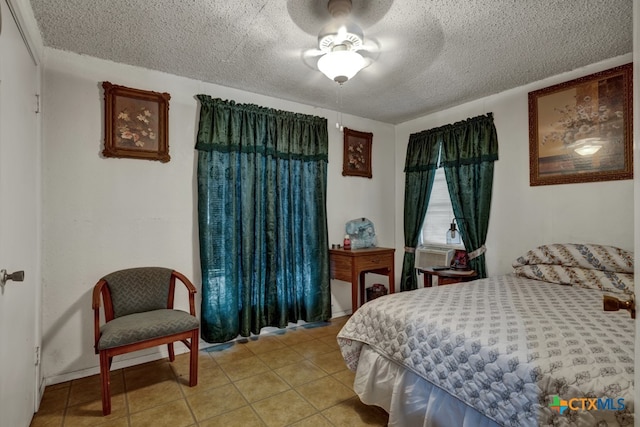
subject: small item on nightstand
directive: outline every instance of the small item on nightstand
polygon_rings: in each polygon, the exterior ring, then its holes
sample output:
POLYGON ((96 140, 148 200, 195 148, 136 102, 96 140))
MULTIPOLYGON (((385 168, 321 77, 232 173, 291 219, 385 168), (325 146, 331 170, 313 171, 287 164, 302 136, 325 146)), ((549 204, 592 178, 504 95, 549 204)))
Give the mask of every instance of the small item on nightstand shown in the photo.
POLYGON ((366 289, 366 300, 367 302, 377 298, 381 296, 387 295, 388 292, 386 288, 383 284, 375 284, 370 287, 366 289))
POLYGON ((350 250, 351 248, 351 243, 349 235, 348 234, 344 236, 343 246, 345 250, 350 250))

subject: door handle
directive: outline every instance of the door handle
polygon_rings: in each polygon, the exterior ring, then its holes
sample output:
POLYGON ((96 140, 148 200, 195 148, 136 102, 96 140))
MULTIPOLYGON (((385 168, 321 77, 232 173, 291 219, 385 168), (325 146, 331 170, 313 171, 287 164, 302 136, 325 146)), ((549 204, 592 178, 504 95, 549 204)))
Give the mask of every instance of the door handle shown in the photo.
POLYGON ((6 270, 2 269, 1 271, 0 269, 0 286, 4 286, 5 285, 7 281, 11 280, 13 281, 20 282, 24 281, 24 271, 17 271, 10 274, 9 273, 8 275, 6 270))

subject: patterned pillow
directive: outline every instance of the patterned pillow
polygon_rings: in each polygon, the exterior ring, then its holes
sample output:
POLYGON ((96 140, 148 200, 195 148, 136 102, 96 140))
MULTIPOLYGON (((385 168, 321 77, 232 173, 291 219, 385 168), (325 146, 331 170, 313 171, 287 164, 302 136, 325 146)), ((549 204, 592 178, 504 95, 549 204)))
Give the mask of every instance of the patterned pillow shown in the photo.
POLYGON ((520 257, 513 263, 513 267, 544 264, 549 265, 559 265, 571 267, 579 267, 599 270, 634 274, 633 252, 610 246, 591 244, 552 244, 550 245, 544 245, 529 251, 524 255, 520 257))
POLYGON ((563 285, 567 285, 600 290, 615 293, 622 293, 630 295, 634 293, 634 275, 627 273, 618 273, 607 271, 574 267, 569 267, 557 265, 541 265, 529 265, 517 267, 514 270, 516 275, 529 278, 563 285))
POLYGON ((555 244, 541 246, 528 252, 513 262, 515 275, 543 281, 616 293, 634 294, 633 253, 615 247, 590 244, 555 244))

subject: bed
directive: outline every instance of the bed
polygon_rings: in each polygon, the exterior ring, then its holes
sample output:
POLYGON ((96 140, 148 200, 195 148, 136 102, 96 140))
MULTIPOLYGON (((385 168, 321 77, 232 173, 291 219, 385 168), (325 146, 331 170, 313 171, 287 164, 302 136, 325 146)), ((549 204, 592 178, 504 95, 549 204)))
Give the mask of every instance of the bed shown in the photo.
POLYGON ((338 335, 338 342, 347 365, 355 374, 354 389, 363 403, 383 407, 389 414, 389 426, 573 426, 624 426, 634 424, 633 382, 635 322, 628 311, 603 311, 603 295, 613 295, 622 300, 633 297, 633 253, 609 246, 571 244, 542 245, 515 260, 513 274, 458 284, 398 293, 378 298, 365 304, 353 314, 338 335))

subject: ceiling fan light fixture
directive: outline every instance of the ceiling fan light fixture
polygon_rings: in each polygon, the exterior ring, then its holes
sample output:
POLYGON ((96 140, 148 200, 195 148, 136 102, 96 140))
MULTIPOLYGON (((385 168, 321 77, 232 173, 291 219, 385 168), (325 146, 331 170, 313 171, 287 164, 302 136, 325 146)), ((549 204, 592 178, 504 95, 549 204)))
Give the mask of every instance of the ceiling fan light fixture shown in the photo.
POLYGON ((319 70, 330 79, 340 84, 342 84, 350 79, 366 66, 366 61, 359 53, 349 50, 334 50, 320 57, 317 65, 319 70))
POLYGON ((339 22, 334 22, 324 27, 318 36, 318 43, 319 49, 328 52, 332 51, 335 46, 342 45, 348 46, 349 50, 357 50, 362 48, 364 36, 362 31, 359 26, 349 21, 343 21, 339 22))

